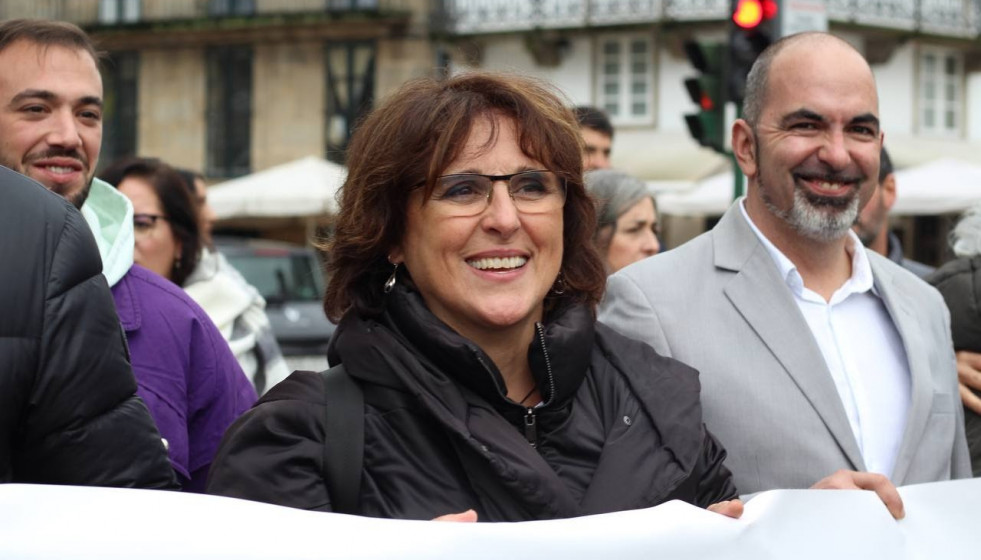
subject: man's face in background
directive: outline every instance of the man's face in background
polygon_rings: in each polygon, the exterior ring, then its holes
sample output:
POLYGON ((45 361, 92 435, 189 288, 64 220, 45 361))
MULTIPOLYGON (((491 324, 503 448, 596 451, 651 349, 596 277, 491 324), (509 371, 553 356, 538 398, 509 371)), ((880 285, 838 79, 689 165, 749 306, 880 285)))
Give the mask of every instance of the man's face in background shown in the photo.
POLYGON ((583 170, 588 171, 596 169, 609 169, 611 166, 610 159, 612 143, 612 139, 609 135, 588 127, 582 127, 581 132, 584 142, 583 170))

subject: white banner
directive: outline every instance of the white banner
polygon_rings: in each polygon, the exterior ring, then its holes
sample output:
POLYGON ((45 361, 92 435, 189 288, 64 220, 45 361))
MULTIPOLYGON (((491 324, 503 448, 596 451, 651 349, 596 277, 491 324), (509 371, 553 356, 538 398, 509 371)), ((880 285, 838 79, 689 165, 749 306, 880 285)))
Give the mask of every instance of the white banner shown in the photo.
POLYGON ((0 558, 5 560, 36 559, 171 559, 224 558, 247 559, 390 559, 487 558, 523 559, 668 558, 680 560, 711 558, 742 559, 901 559, 972 558, 981 552, 981 478, 900 488, 907 516, 897 523, 871 491, 789 490, 760 493, 747 504, 743 519, 734 520, 676 501, 650 509, 554 521, 515 523, 448 523, 384 520, 303 511, 227 498, 156 491, 9 484, 0 486, 0 558))

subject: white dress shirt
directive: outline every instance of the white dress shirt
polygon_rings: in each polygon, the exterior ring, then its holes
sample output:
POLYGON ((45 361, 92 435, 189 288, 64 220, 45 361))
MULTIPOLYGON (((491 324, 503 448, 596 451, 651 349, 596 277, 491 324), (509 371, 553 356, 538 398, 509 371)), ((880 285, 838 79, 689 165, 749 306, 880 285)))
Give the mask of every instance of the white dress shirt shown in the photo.
POLYGON ((739 203, 743 216, 772 258, 790 290, 822 353, 837 390, 868 471, 891 476, 906 424, 911 396, 911 377, 907 357, 902 341, 885 305, 874 286, 871 268, 864 248, 855 234, 849 230, 846 249, 852 260, 852 276, 826 301, 820 295, 804 286, 802 278, 794 264, 762 234, 746 212, 743 198, 739 203))

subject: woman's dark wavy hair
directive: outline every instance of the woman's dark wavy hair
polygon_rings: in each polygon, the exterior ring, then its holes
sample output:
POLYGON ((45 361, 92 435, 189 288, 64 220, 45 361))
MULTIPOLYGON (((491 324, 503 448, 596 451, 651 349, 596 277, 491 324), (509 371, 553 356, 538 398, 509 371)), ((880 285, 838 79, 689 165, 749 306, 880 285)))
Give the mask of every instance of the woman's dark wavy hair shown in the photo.
POLYGON ((190 194, 182 176, 172 167, 156 158, 146 158, 132 157, 113 162, 100 174, 100 178, 118 189, 123 180, 130 177, 140 178, 150 185, 159 200, 164 214, 167 218, 175 237, 181 244, 180 262, 175 261, 170 274, 171 281, 181 287, 197 265, 200 258, 202 247, 202 240, 199 227, 197 204, 190 194))
POLYGON ((440 81, 432 78, 416 79, 405 84, 366 117, 355 130, 348 148, 348 176, 339 194, 339 211, 333 234, 317 246, 325 252, 329 282, 323 304, 328 317, 337 322, 349 309, 363 316, 376 316, 384 306, 383 285, 394 269, 386 257, 403 239, 410 191, 421 184, 428 200, 437 178, 460 154, 476 121, 486 117, 504 116, 514 123, 522 151, 565 180, 568 192, 564 208, 563 257, 560 274, 562 294, 548 297, 548 308, 574 302, 587 304, 594 312, 605 286, 605 269, 591 241, 596 221, 594 204, 584 190, 582 174, 582 143, 576 119, 550 85, 528 77, 507 74, 471 73, 440 81))

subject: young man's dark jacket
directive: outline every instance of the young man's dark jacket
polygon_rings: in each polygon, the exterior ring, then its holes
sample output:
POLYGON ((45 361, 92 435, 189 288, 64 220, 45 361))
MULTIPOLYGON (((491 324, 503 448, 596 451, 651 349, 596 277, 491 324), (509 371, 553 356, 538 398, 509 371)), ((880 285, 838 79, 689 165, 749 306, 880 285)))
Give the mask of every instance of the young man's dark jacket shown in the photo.
MULTIPOLYGON (((529 347, 529 361, 545 404, 530 410, 506 399, 503 378, 485 353, 442 323, 426 309, 419 295, 399 285, 388 297, 385 313, 377 320, 346 316, 332 338, 331 363, 339 362, 364 390, 364 459, 357 514, 375 517, 425 519, 474 508, 482 521, 514 521, 561 518, 648 507, 676 498, 703 506, 737 496, 724 460, 725 452, 702 425, 697 372, 677 361, 657 355, 650 347, 626 338, 597 323, 587 308, 577 305, 552 314, 529 347)), ((211 469, 208 492, 312 510, 333 510, 324 477, 325 399, 321 376, 299 372, 275 387, 229 429, 211 469)))
POLYGON ((136 395, 136 384, 129 366, 125 344, 111 295, 101 271, 101 260, 93 237, 81 214, 62 198, 29 179, 0 166, 0 302, 0 483, 8 482, 175 489, 177 483, 158 432, 143 402, 136 395))

